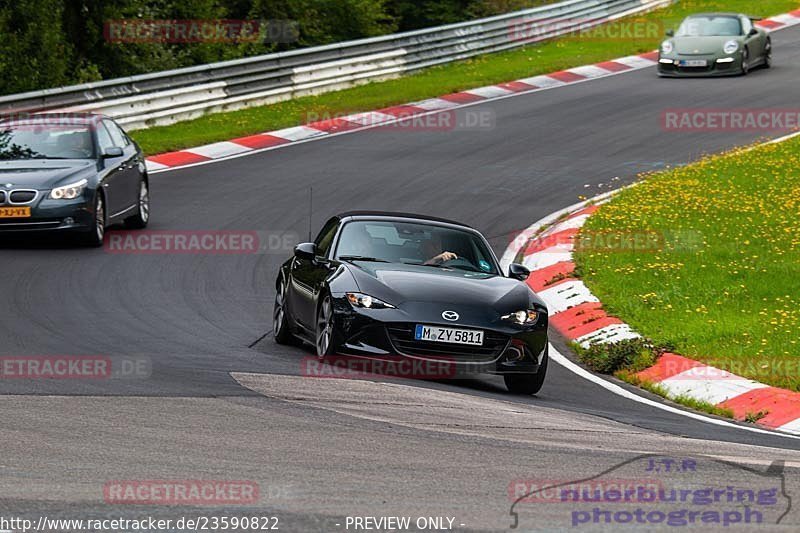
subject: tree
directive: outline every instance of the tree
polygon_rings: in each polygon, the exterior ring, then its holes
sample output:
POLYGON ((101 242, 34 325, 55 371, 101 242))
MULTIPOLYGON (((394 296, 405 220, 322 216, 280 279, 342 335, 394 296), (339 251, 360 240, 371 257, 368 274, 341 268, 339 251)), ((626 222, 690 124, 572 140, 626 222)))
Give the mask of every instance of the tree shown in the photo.
POLYGON ((62 28, 61 19, 63 8, 63 0, 17 0, 0 4, 0 67, 0 93, 5 94, 23 92, 49 87, 55 87, 72 82, 70 67, 74 52, 67 40, 62 28))
POLYGON ((255 0, 249 18, 277 21, 294 21, 298 29, 298 40, 291 47, 317 45, 386 34, 396 30, 395 20, 386 11, 385 0, 255 0))
POLYGON ((0 0, 0 72, 0 95, 165 70, 292 49, 381 35, 467 20, 547 3, 554 0, 0 0), (263 21, 261 38, 216 42, 166 42, 155 40, 132 42, 109 39, 108 28, 161 20, 215 20, 220 19, 263 21))

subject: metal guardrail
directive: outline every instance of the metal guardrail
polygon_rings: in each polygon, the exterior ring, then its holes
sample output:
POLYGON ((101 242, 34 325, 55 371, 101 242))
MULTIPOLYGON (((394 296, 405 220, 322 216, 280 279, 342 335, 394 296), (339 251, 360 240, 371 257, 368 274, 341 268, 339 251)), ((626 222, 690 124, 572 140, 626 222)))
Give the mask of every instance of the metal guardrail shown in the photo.
POLYGON ((669 5, 675 0, 569 0, 559 3, 472 21, 414 31, 179 69, 0 97, 0 113, 59 111, 92 111, 112 116, 129 129, 138 129, 190 119, 208 113, 266 104, 305 95, 316 94, 359 84, 398 76, 411 71, 464 59, 478 55, 506 50, 548 39, 629 15, 669 5))

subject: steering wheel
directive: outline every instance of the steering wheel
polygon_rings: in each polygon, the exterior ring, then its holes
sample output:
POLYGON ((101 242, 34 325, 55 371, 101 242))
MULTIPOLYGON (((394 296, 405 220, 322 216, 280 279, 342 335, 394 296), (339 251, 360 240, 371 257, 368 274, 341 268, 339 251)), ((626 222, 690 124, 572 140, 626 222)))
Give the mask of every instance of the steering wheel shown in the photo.
POLYGON ((460 257, 450 260, 444 261, 440 263, 443 266, 463 266, 467 267, 471 269, 475 269, 477 270, 475 266, 469 261, 460 257))

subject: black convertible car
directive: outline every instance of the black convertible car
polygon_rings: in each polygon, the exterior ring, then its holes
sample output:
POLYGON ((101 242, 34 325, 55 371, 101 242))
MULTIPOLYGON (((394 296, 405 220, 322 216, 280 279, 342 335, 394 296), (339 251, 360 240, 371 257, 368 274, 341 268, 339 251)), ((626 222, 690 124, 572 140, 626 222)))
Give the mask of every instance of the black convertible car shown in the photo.
POLYGON ((86 245, 102 246, 106 226, 116 223, 123 223, 132 228, 144 228, 148 223, 150 212, 149 187, 144 158, 140 149, 113 120, 99 114, 40 114, 20 116, 0 116, 0 234, 23 234, 27 232, 66 232, 77 235, 86 245))
POLYGON ((329 219, 314 242, 297 245, 294 256, 281 266, 276 282, 273 335, 277 343, 288 343, 296 337, 315 346, 319 359, 336 354, 360 358, 395 357, 420 361, 446 361, 463 374, 485 373, 502 374, 511 393, 534 394, 542 387, 548 364, 547 307, 524 282, 530 272, 524 266, 511 264, 508 277, 501 272, 497 259, 484 237, 476 230, 455 222, 424 216, 369 212, 350 212, 329 219))

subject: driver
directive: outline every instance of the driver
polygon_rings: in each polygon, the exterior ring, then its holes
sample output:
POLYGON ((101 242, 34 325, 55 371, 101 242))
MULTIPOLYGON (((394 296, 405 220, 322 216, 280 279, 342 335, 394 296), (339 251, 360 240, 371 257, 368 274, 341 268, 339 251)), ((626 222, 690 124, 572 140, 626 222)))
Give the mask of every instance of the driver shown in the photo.
POLYGON ((89 136, 82 132, 74 132, 72 133, 63 134, 58 140, 59 146, 66 157, 74 157, 77 153, 81 157, 88 157, 92 154, 91 144, 89 136))
POLYGON ((422 246, 423 252, 426 257, 431 257, 422 264, 427 265, 439 265, 445 262, 453 260, 458 258, 457 254, 449 251, 441 251, 443 246, 442 245, 441 237, 436 233, 432 233, 431 238, 424 242, 422 246))

